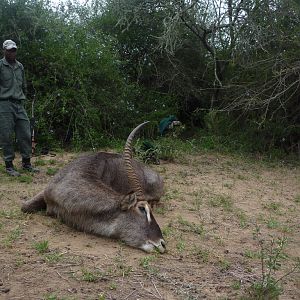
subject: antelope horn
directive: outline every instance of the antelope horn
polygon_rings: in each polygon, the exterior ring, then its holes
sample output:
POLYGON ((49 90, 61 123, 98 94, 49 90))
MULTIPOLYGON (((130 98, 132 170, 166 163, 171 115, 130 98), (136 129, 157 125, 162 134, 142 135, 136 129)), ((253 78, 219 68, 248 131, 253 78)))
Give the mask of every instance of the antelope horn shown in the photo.
POLYGON ((145 199, 143 190, 139 179, 133 167, 132 162, 132 142, 135 135, 145 124, 149 123, 149 121, 145 121, 147 122, 142 123, 132 130, 127 139, 124 149, 124 156, 123 156, 125 164, 125 169, 127 173, 128 179, 132 189, 137 195, 137 200, 143 200, 145 199))

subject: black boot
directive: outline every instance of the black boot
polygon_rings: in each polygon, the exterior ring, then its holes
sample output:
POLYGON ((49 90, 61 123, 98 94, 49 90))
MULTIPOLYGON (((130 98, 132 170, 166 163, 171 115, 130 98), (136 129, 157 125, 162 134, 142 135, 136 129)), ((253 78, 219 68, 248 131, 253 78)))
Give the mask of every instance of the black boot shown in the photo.
POLYGON ((35 168, 31 165, 30 158, 24 159, 23 157, 22 162, 22 166, 23 170, 30 171, 28 172, 38 173, 39 171, 39 169, 35 168))
POLYGON ((20 173, 16 171, 13 165, 12 161, 5 161, 6 168, 6 172, 11 176, 17 177, 20 176, 20 173))

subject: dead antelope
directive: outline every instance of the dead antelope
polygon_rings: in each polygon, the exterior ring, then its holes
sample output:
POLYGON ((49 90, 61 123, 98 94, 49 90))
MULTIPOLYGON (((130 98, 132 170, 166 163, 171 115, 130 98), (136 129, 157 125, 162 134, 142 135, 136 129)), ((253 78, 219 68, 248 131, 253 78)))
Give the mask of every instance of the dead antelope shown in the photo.
POLYGON ((132 141, 135 135, 148 121, 136 127, 127 138, 123 155, 103 152, 85 155, 80 157, 67 165, 59 171, 45 189, 30 200, 23 203, 22 211, 28 213, 45 209, 48 215, 57 217, 70 226, 79 230, 103 236, 119 239, 131 246, 150 252, 157 248, 162 254, 165 250, 165 243, 160 228, 152 214, 150 204, 159 200, 163 193, 163 182, 161 177, 155 172, 141 163, 132 159, 132 141))

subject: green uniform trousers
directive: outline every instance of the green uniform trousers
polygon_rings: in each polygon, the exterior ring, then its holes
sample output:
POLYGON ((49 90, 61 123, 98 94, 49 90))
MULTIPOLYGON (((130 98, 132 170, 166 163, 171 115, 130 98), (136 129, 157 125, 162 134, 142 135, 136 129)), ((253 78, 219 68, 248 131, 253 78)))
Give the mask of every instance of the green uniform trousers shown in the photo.
POLYGON ((31 157, 31 134, 30 123, 27 114, 21 100, 0 100, 0 146, 3 151, 3 157, 4 161, 11 161, 15 158, 14 143, 14 133, 17 140, 22 158, 23 159, 27 159, 31 157))

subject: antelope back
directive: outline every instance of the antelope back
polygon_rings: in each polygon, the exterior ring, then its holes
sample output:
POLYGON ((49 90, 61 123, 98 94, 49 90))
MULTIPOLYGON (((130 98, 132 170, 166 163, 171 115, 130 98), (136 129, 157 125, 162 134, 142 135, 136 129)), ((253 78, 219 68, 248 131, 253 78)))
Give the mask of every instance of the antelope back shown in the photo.
MULTIPOLYGON (((128 179, 122 155, 112 153, 100 152, 98 153, 84 156, 77 160, 74 166, 70 165, 70 169, 64 171, 69 173, 73 169, 79 170, 85 176, 87 181, 96 183, 100 180, 106 185, 118 193, 125 195, 134 192, 128 179)), ((163 181, 160 175, 136 160, 132 160, 132 164, 135 172, 139 180, 144 192, 146 201, 158 201, 162 196, 164 192, 164 188, 163 181)))

